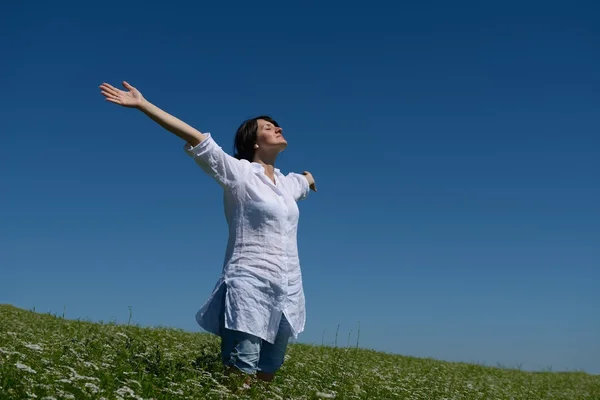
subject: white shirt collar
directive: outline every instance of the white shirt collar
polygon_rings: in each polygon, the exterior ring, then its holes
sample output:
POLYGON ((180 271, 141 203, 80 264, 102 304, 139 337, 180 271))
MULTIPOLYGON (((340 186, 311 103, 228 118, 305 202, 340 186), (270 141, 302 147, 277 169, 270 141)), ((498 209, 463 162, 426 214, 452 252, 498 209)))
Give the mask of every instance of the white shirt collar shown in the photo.
MULTIPOLYGON (((251 162, 253 172, 258 173, 264 173, 265 171, 263 165, 257 162, 251 162)), ((280 169, 276 168, 274 168, 274 171, 276 175, 281 175, 280 169)))

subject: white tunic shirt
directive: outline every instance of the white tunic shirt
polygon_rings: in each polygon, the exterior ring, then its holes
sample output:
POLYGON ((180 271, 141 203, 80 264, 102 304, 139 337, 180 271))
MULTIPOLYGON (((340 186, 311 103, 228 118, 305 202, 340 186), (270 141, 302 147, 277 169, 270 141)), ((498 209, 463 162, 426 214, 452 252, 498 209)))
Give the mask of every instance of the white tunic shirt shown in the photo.
POLYGON ((196 314, 197 323, 207 331, 219 335, 219 316, 224 312, 225 327, 254 335, 274 344, 282 315, 286 316, 291 326, 294 339, 305 329, 305 302, 297 246, 297 233, 299 210, 296 202, 307 197, 310 185, 304 176, 294 173, 284 175, 275 168, 275 185, 265 174, 262 164, 237 159, 228 155, 215 142, 209 133, 207 138, 195 147, 185 144, 185 150, 205 172, 215 179, 224 188, 224 202, 225 214, 229 229, 229 238, 222 273, 210 297, 196 314), (223 290, 226 284, 226 293, 224 301, 219 296, 223 290))

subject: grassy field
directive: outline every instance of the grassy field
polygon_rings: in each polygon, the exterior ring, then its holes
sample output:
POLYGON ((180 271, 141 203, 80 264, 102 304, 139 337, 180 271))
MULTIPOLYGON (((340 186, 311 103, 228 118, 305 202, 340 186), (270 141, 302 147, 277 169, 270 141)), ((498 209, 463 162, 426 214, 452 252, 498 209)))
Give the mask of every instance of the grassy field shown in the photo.
POLYGON ((226 399, 230 398, 269 399, 317 399, 321 398, 354 399, 583 399, 600 400, 600 377, 579 372, 567 373, 540 372, 536 373, 460 363, 452 363, 387 354, 353 348, 335 348, 297 344, 291 345, 284 366, 271 386, 255 383, 249 388, 240 388, 240 384, 224 376, 219 354, 219 339, 211 335, 161 328, 142 328, 134 326, 73 321, 50 315, 23 310, 10 306, 0 306, 0 399, 226 399))

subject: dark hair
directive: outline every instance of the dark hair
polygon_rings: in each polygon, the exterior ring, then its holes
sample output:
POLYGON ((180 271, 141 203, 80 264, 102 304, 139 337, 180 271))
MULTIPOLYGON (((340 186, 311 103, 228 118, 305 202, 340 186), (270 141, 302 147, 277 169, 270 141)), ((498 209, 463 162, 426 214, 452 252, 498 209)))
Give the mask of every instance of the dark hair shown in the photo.
POLYGON ((259 116, 247 120, 242 123, 237 130, 234 143, 235 151, 235 158, 240 159, 244 159, 250 162, 253 162, 255 151, 254 146, 257 142, 258 120, 261 119, 269 122, 279 128, 278 124, 274 119, 269 116, 259 116))

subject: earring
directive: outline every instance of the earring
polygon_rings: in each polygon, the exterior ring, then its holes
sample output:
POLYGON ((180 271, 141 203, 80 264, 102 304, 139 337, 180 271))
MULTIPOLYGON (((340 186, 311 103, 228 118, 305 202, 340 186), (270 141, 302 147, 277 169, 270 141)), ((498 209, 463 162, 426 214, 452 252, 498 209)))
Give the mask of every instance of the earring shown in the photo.
POLYGON ((258 144, 255 144, 254 147, 256 149, 259 147, 258 144))

